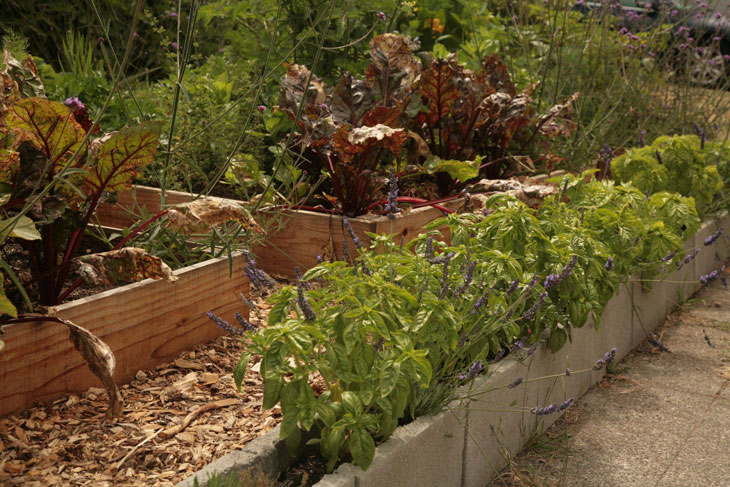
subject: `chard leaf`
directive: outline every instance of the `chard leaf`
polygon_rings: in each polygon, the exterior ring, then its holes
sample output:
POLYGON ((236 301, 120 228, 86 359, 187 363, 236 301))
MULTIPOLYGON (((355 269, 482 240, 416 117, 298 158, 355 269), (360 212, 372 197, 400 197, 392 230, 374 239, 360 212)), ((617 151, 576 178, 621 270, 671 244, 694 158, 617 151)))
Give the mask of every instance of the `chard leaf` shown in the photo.
MULTIPOLYGON (((43 152, 51 165, 51 174, 55 174, 60 168, 79 148, 86 134, 82 126, 76 121, 68 107, 61 103, 52 101, 42 98, 26 98, 18 101, 10 109, 5 120, 6 125, 14 135, 18 145, 22 142, 27 142, 43 152)), ((79 156, 72 166, 78 167, 82 164, 83 158, 79 156)), ((21 155, 21 165, 25 163, 21 155)))
POLYGON ((4 241, 6 238, 11 237, 20 238, 24 240, 39 240, 41 237, 40 233, 37 229, 34 222, 29 218, 25 216, 21 216, 15 226, 10 230, 8 235, 8 228, 13 219, 13 218, 0 220, 0 241, 4 241))
POLYGON ((92 143, 91 148, 92 164, 87 170, 85 182, 95 193, 103 191, 118 192, 129 188, 138 171, 142 169, 153 161, 156 153, 161 129, 161 123, 149 122, 139 125, 125 128, 119 131, 106 134, 92 143))
POLYGON ((477 177, 479 173, 480 166, 483 158, 479 155, 472 161, 444 160, 436 156, 431 156, 425 161, 424 166, 428 174, 433 174, 439 172, 445 172, 454 179, 464 182, 477 177))

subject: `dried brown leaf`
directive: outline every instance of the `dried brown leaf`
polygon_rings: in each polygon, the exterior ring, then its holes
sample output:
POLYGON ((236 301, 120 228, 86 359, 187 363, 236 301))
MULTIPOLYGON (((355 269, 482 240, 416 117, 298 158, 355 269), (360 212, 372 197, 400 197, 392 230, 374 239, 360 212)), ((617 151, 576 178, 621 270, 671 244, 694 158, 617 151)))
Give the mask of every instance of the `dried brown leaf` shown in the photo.
POLYGON ((122 248, 122 249, 82 256, 77 259, 78 264, 77 271, 88 284, 96 286, 109 286, 124 282, 136 282, 147 278, 158 279, 164 279, 168 281, 174 281, 178 278, 172 274, 172 270, 158 257, 149 255, 144 249, 132 247, 122 248))
POLYGON ((256 233, 263 234, 263 230, 248 211, 238 203, 229 200, 214 198, 200 198, 193 201, 177 205, 168 211, 168 220, 173 228, 189 234, 206 231, 212 226, 228 222, 235 221, 239 223, 245 228, 256 233))

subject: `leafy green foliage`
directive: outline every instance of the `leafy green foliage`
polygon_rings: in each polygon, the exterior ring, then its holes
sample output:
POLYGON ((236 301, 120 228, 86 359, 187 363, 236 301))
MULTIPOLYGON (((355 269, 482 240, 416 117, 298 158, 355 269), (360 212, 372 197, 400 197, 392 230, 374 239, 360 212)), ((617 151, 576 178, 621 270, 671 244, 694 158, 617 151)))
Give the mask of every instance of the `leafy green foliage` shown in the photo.
POLYGON ((625 153, 613 160, 611 166, 612 176, 619 182, 630 183, 643 192, 650 194, 662 191, 677 193, 683 196, 692 196, 695 200, 698 212, 701 216, 707 214, 713 207, 725 185, 718 169, 718 165, 726 166, 730 156, 730 150, 726 144, 721 142, 706 142, 694 135, 659 137, 649 146, 630 149, 625 153))
MULTIPOLYGON (((372 460, 376 441, 387 439, 400 421, 439 411, 450 401, 454 388, 474 377, 489 359, 518 342, 521 346, 534 345, 544 336, 551 351, 559 350, 571 337, 571 329, 583 326, 590 316, 598 327, 602 310, 621 282, 633 274, 672 270, 672 259, 662 259, 666 254, 682 247, 683 241, 700 226, 691 198, 659 192, 648 201, 640 191, 594 180, 586 183, 582 177, 567 176, 560 182, 566 194, 551 197, 537 211, 504 194, 488 199, 484 214, 453 214, 430 224, 430 228, 449 226, 451 245, 435 240, 437 229, 421 235, 401 249, 389 235, 374 235, 370 252, 364 252, 352 267, 343 262, 323 263, 307 272, 298 287, 286 286, 271 298, 269 326, 247 336, 252 340, 235 371, 239 381, 251 353, 263 357, 260 368, 264 381, 264 408, 280 403, 284 417, 280 433, 292 449, 300 441, 303 431, 318 432, 317 443, 331 470, 339 459, 350 459, 365 470, 372 460), (321 377, 315 389, 309 384, 312 377, 321 377)), ((682 259, 681 249, 672 258, 682 259)))

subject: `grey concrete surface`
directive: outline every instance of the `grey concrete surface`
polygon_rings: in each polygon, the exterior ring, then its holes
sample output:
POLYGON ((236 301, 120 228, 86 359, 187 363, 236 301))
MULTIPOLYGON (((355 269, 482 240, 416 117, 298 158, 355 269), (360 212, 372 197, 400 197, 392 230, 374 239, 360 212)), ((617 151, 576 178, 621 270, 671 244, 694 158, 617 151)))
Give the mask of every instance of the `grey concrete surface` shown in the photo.
POLYGON ((671 353, 662 352, 645 342, 617 365, 618 374, 608 376, 580 399, 573 410, 532 442, 530 447, 511 460, 511 464, 488 487, 514 486, 617 487, 633 486, 640 487, 728 487, 730 481, 730 292, 717 280, 707 287, 666 320, 655 332, 671 353), (705 332, 712 343, 712 347, 705 341, 705 332))

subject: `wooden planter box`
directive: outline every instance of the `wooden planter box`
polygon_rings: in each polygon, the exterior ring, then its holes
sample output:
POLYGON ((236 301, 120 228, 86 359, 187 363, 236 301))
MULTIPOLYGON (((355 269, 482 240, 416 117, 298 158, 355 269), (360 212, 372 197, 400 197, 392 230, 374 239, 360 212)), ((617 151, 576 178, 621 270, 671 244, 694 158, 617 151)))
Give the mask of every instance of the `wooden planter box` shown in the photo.
MULTIPOLYGON (((317 256, 329 259, 343 260, 343 242, 346 238, 351 258, 357 254, 354 244, 342 226, 342 217, 309 211, 297 210, 288 210, 268 218, 266 225, 269 229, 266 243, 253 249, 260 267, 270 273, 291 277, 295 276, 295 266, 305 270, 317 265, 317 256)), ((422 207, 410 211, 391 220, 385 216, 369 215, 349 219, 351 226, 365 246, 369 245, 370 239, 365 232, 398 234, 405 243, 417 236, 423 226, 444 215, 440 210, 430 207, 422 207)), ((145 206, 149 212, 154 213, 160 210, 160 198, 159 189, 141 186, 136 186, 130 191, 121 194, 116 205, 101 205, 97 213, 102 225, 118 228, 130 226, 135 221, 125 213, 125 209, 145 206)), ((176 204, 191 201, 194 196, 189 193, 167 191, 167 204, 176 204)), ((457 209, 464 204, 463 198, 441 204, 451 209, 457 209)))
MULTIPOLYGON (((148 279, 50 308, 50 314, 69 320, 88 329, 110 346, 116 358, 115 379, 118 385, 127 382, 140 370, 150 368, 172 359, 181 352, 220 336, 221 332, 204 313, 211 311, 231 321, 235 310, 245 314, 246 309, 238 293, 248 294, 249 283, 243 271, 243 257, 236 254, 233 264, 233 274, 229 276, 229 261, 225 256, 174 271, 179 280, 171 282, 148 279)), ((79 393, 93 386, 101 387, 99 379, 90 372, 85 361, 69 340, 69 330, 62 325, 44 322, 5 325, 4 348, 0 354, 0 416, 27 408, 37 401, 52 400, 68 393, 79 393)))

